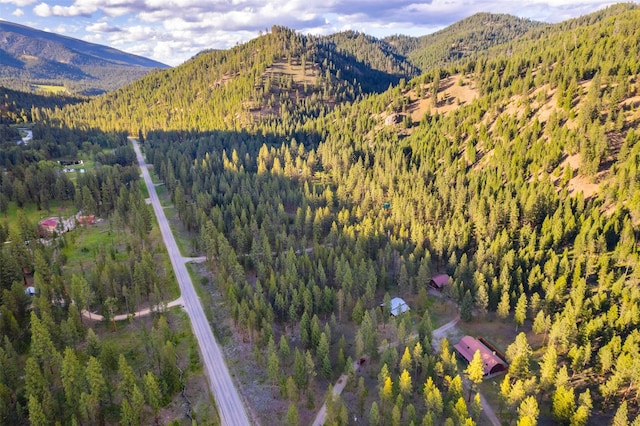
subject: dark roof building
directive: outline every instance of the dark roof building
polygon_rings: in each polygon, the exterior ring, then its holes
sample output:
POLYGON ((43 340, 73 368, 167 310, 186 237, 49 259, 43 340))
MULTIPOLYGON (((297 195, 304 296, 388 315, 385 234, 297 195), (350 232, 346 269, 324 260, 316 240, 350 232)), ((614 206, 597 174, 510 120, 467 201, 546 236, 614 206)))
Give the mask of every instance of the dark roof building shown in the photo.
POLYGON ((458 344, 454 345, 455 350, 469 362, 472 360, 476 350, 479 350, 482 357, 485 376, 505 371, 507 371, 508 367, 506 362, 479 340, 470 336, 464 336, 458 344))
POLYGON ((441 290, 444 286, 449 284, 449 279, 450 279, 449 275, 445 274, 440 274, 433 277, 432 278, 429 283, 430 286, 438 290, 441 290))

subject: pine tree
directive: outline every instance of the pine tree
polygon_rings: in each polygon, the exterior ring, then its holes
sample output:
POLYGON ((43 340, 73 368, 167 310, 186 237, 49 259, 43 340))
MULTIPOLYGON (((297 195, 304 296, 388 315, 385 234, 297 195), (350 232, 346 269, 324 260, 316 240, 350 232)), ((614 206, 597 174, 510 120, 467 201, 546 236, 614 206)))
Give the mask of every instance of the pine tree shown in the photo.
POLYGON ((412 365, 412 361, 408 346, 407 348, 406 346, 402 357, 400 361, 400 369, 402 370, 406 370, 410 369, 412 365))
POLYGON ((162 403, 162 396, 159 384, 155 375, 150 371, 145 374, 144 379, 144 388, 146 396, 146 400, 153 412, 154 416, 154 421, 158 424, 158 413, 162 403))
POLYGON ((620 406, 617 410, 612 422, 612 426, 626 426, 629 424, 628 415, 628 408, 627 401, 623 401, 620 406))
POLYGON ((105 403, 107 389, 107 385, 103 375, 101 363, 93 356, 87 361, 86 370, 86 376, 89 392, 83 392, 80 397, 80 401, 82 416, 87 422, 95 424, 101 417, 102 413, 102 409, 105 403))
POLYGON ((502 319, 506 319, 509 315, 510 311, 510 300, 508 292, 504 289, 500 301, 497 308, 497 313, 498 317, 502 319))
POLYGON ((366 386, 364 381, 364 377, 361 376, 358 381, 357 392, 356 390, 357 398, 357 412, 361 418, 364 414, 364 408, 367 396, 368 396, 368 390, 366 386))
POLYGON ((43 410, 42 406, 34 394, 29 396, 27 407, 29 414, 29 420, 32 426, 46 426, 50 423, 47 418, 43 410))
POLYGON ((533 426, 537 425, 537 421, 539 414, 539 410, 537 400, 532 396, 527 396, 521 403, 518 409, 519 418, 517 422, 517 426, 533 426))
POLYGON ((286 417, 287 419, 287 425, 292 426, 297 426, 299 423, 299 416, 297 407, 295 403, 290 403, 288 408, 286 417))
POLYGON ((527 306, 527 299, 526 294, 522 293, 519 298, 516 305, 514 312, 514 318, 516 326, 516 332, 519 327, 523 325, 526 318, 527 306))
POLYGON ((472 320, 473 314, 473 299, 469 290, 467 290, 464 295, 460 308, 460 317, 463 321, 468 322, 472 320))
POLYGON ((554 384, 557 368, 557 354, 556 349, 554 345, 549 345, 546 351, 540 364, 540 384, 542 388, 548 390, 554 384))
POLYGON ((380 399, 384 406, 388 405, 392 400, 393 396, 393 382, 391 378, 387 376, 385 380, 384 384, 381 390, 380 391, 380 399))
POLYGON ((304 357, 304 356, 296 347, 294 358, 294 379, 297 387, 302 389, 306 387, 307 382, 307 378, 304 357))
POLYGON ((67 404, 67 409, 73 412, 75 411, 83 385, 84 379, 84 371, 73 349, 67 347, 65 350, 62 365, 62 371, 61 378, 67 404))
POLYGON ((267 360, 267 371, 269 379, 271 380, 272 386, 275 386, 280 372, 280 360, 277 353, 276 354, 275 345, 273 342, 273 338, 271 338, 267 346, 267 352, 266 356, 267 360))
POLYGON ((420 368, 422 364, 423 358, 423 348, 419 341, 415 344, 413 351, 413 358, 415 366, 415 370, 414 374, 417 378, 418 374, 418 371, 420 368))
POLYGON ((329 345, 326 334, 322 331, 318 345, 317 354, 317 359, 320 366, 323 377, 328 378, 331 376, 332 370, 329 355, 330 350, 329 345))
POLYGON ((425 401, 426 406, 428 411, 433 412, 436 416, 440 416, 443 411, 444 405, 441 393, 439 389, 435 385, 432 378, 428 377, 426 382, 424 386, 423 394, 425 401))
POLYGON ((507 359, 510 363, 509 371, 513 378, 524 378, 529 376, 529 365, 532 354, 532 350, 527 340, 525 333, 521 333, 516 336, 515 341, 507 349, 506 353, 507 359))
POLYGON ((379 426, 380 424, 380 413, 378 407, 378 405, 376 401, 374 401, 371 406, 369 413, 369 425, 372 426, 379 426))
POLYGON ((406 369, 404 369, 401 374, 399 380, 399 385, 400 393, 405 396, 407 396, 411 394, 412 390, 412 381, 411 377, 409 373, 406 369))
POLYGON ((472 384, 469 394, 468 401, 471 401, 471 390, 477 388, 477 385, 481 383, 484 377, 484 363, 480 351, 476 350, 473 357, 468 366, 464 371, 467 377, 472 384))
POLYGON ((557 420, 561 422, 569 422, 575 411, 575 397, 573 388, 568 388, 564 386, 558 386, 554 392, 552 398, 552 413, 557 420))

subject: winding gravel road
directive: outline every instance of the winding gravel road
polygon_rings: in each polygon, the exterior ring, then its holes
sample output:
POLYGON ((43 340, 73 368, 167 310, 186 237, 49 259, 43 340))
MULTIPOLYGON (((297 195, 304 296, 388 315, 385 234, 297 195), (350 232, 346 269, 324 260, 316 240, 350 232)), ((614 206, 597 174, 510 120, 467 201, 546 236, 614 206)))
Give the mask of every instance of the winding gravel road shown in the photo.
POLYGON ((181 255, 169 226, 167 219, 159 200, 155 187, 152 182, 137 140, 129 138, 133 145, 142 174, 144 180, 148 189, 151 202, 156 215, 163 239, 170 257, 171 261, 181 292, 185 310, 190 318, 194 333, 199 345, 212 392, 215 398, 219 414, 223 425, 241 426, 250 424, 245 407, 232 379, 221 351, 215 339, 194 288, 189 274, 185 266, 185 260, 181 255))

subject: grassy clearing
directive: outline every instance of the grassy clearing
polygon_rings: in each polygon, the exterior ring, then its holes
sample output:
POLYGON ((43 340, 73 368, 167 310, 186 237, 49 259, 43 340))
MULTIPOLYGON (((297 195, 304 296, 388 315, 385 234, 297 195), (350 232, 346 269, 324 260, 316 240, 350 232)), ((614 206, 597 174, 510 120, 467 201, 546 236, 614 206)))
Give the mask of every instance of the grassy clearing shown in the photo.
POLYGON ((63 86, 51 85, 42 85, 34 84, 36 85, 32 85, 33 89, 38 92, 42 92, 54 94, 65 94, 69 93, 67 89, 63 86))
POLYGON ((155 187, 157 194, 163 207, 173 208, 173 205, 170 198, 170 195, 165 185, 159 185, 155 187))
POLYGON ((62 252, 66 259, 65 269, 72 273, 80 273, 95 262, 95 258, 98 253, 103 253, 107 254, 117 261, 125 261, 128 256, 125 249, 126 244, 123 240, 124 234, 119 234, 112 230, 108 223, 104 221, 90 226, 78 227, 65 235, 65 245, 62 252))
POLYGON ((42 219, 53 216, 61 216, 65 218, 75 214, 77 211, 72 202, 68 201, 65 202, 51 201, 48 209, 42 209, 38 210, 35 203, 19 208, 15 202, 10 202, 6 213, 3 218, 4 226, 8 226, 13 229, 19 228, 19 214, 22 214, 31 224, 35 225, 42 219))
MULTIPOLYGON (((64 235, 65 241, 62 253, 66 262, 65 269, 71 274, 83 274, 92 268, 95 263, 96 256, 100 254, 108 256, 115 262, 126 262, 130 256, 128 249, 129 243, 134 237, 126 231, 120 230, 116 231, 108 220, 99 222, 94 225, 83 227, 79 227, 64 235)), ((152 254, 160 270, 161 277, 163 275, 162 271, 171 271, 172 267, 169 257, 163 244, 159 228, 155 221, 152 230, 148 237, 149 241, 147 248, 152 254)), ((167 274, 166 287, 161 289, 166 301, 174 300, 181 294, 173 274, 167 274)))

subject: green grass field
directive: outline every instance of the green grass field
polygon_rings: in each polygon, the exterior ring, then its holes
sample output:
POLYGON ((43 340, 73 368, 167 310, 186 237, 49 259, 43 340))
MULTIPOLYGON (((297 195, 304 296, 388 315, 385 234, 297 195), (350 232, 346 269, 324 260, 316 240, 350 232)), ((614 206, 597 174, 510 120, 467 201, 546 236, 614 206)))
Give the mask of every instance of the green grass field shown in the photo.
POLYGON ((35 84, 37 85, 32 85, 33 89, 37 92, 42 92, 54 94, 65 94, 69 93, 67 89, 63 86, 45 85, 39 85, 35 84))
POLYGON ((48 209, 38 210, 36 204, 29 204, 21 208, 19 208, 15 202, 10 202, 7 212, 2 219, 4 225, 16 230, 19 225, 19 215, 21 214, 31 223, 35 225, 42 219, 53 216, 61 216, 65 218, 77 213, 77 211, 74 205, 71 201, 61 202, 51 201, 48 209))
POLYGON ((117 261, 125 261, 128 256, 125 249, 125 245, 122 239, 124 234, 119 234, 112 230, 106 222, 102 222, 95 225, 77 228, 65 235, 66 244, 62 251, 67 261, 66 268, 72 273, 79 273, 89 265, 93 263, 97 253, 103 252, 108 255, 113 257, 117 261))

